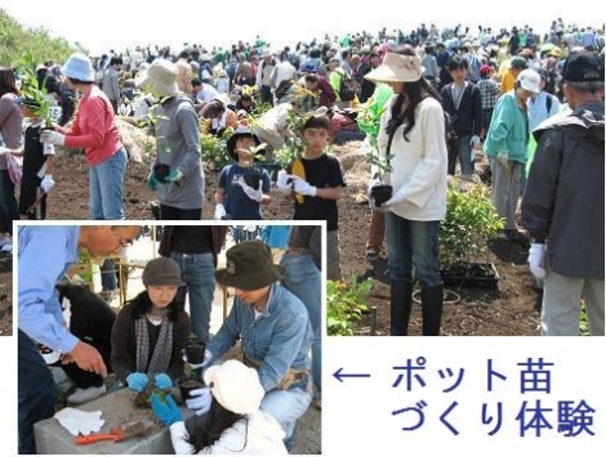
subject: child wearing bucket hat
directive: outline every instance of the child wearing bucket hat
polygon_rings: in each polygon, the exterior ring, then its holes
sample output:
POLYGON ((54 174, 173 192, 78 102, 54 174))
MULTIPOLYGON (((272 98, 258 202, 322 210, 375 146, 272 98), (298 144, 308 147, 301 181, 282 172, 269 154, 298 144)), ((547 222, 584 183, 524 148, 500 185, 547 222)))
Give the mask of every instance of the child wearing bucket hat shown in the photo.
POLYGON ((236 360, 228 360, 222 364, 208 368, 204 374, 204 381, 208 388, 212 397, 210 408, 203 424, 195 429, 190 437, 179 410, 170 394, 164 402, 156 393, 151 396, 152 410, 159 420, 170 427, 172 444, 176 454, 192 454, 197 453, 211 455, 237 454, 246 455, 289 455, 283 442, 284 433, 276 419, 259 407, 265 393, 255 370, 236 360))
POLYGON ((164 257, 159 257, 148 262, 142 274, 142 281, 146 289, 125 305, 118 314, 111 335, 112 348, 111 365, 120 383, 138 392, 143 391, 150 382, 162 390, 172 387, 175 380, 183 374, 183 363, 181 353, 190 330, 189 316, 183 309, 183 304, 175 299, 178 288, 182 285, 181 270, 174 260, 164 257))
MULTIPOLYGON (((214 273, 219 284, 235 288, 235 297, 232 309, 215 337, 207 344, 208 355, 205 359, 204 367, 222 357, 240 337, 244 363, 257 371, 264 393, 261 409, 273 416, 281 425, 285 433, 285 445, 290 446, 296 420, 305 413, 312 399, 312 382, 309 375, 312 332, 306 307, 300 300, 279 283, 284 273, 284 267, 274 264, 270 248, 265 243, 258 241, 245 241, 226 250, 226 266, 214 273)), ((208 412, 210 391, 206 388, 191 392, 197 397, 187 400, 187 406, 199 415, 208 412)))
POLYGON ((234 162, 224 167, 219 175, 218 186, 214 194, 215 204, 215 219, 252 220, 262 220, 261 205, 268 205, 271 201, 270 191, 271 185, 270 176, 266 169, 257 166, 258 156, 263 154, 265 150, 257 151, 260 141, 256 134, 248 127, 239 127, 227 141, 227 152, 234 162))
POLYGON ((155 121, 154 128, 157 145, 157 153, 147 181, 148 189, 156 191, 160 206, 160 220, 200 220, 204 195, 204 174, 200 158, 199 121, 191 97, 180 92, 177 84, 178 70, 175 64, 165 59, 155 59, 148 68, 139 72, 136 78, 136 85, 142 89, 150 91, 158 101, 150 110, 155 121))

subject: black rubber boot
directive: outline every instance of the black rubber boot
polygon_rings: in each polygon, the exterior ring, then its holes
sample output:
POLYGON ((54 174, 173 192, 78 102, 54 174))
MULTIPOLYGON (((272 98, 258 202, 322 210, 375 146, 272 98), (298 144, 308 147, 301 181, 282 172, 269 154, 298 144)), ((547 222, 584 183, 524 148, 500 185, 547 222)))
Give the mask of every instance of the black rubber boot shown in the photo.
POLYGON ((438 286, 422 287, 421 290, 422 314, 423 320, 423 335, 432 336, 438 336, 440 333, 440 329, 443 301, 443 285, 438 286))
POLYGON ((411 283, 396 282, 392 281, 391 284, 391 295, 390 299, 391 309, 391 326, 390 335, 399 336, 408 335, 408 328, 412 304, 412 297, 413 287, 411 283))

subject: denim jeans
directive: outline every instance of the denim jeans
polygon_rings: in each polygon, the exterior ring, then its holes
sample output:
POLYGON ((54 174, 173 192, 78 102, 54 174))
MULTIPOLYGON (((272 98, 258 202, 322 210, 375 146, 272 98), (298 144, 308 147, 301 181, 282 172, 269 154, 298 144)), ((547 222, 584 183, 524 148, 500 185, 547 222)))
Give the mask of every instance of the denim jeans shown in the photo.
POLYGON ((89 203, 91 219, 98 220, 121 220, 125 219, 123 202, 123 194, 124 178, 126 170, 127 158, 126 151, 122 148, 110 158, 94 166, 91 166, 89 172, 89 188, 90 198, 89 203))
POLYGON ((458 157, 461 168, 461 174, 468 176, 473 174, 474 170, 474 165, 472 159, 472 152, 470 144, 471 136, 464 136, 458 138, 458 157))
POLYGON ((266 393, 261 403, 260 408, 275 418, 281 426, 285 433, 284 440, 287 448, 292 445, 292 439, 296 424, 296 420, 302 416, 307 411, 312 399, 312 395, 311 390, 305 386, 292 386, 287 390, 272 390, 266 393))
POLYGON ((117 276, 116 272, 117 268, 115 261, 111 259, 105 259, 100 269, 101 274, 101 278, 102 290, 107 291, 112 291, 117 289, 117 276))
POLYGON ((283 286, 299 298, 303 303, 307 309, 313 332, 312 355, 312 371, 314 387, 318 393, 320 393, 322 384, 321 380, 322 366, 321 360, 322 332, 322 275, 320 270, 316 266, 310 253, 292 253, 286 252, 279 263, 286 268, 282 281, 283 286))
POLYGON ((46 365, 35 344, 25 333, 18 330, 18 410, 19 444, 19 454, 36 454, 36 447, 33 427, 36 422, 52 417, 55 412, 55 397, 53 377, 50 370, 46 365))
POLYGON ((389 272, 393 282, 413 283, 413 266, 417 278, 422 286, 438 286, 442 284, 439 265, 439 252, 438 237, 440 225, 440 221, 416 221, 408 220, 389 212, 386 216, 386 230, 389 272))
POLYGON ((13 220, 20 220, 18 204, 15 195, 15 187, 13 182, 10 177, 8 170, 0 170, 0 234, 1 232, 12 234, 12 224, 13 220))
POLYGON ((186 292, 189 297, 191 325, 192 330, 200 339, 206 343, 209 341, 210 317, 215 288, 215 267, 212 253, 196 254, 187 254, 174 252, 170 255, 180 266, 182 274, 182 278, 186 285, 180 288, 178 294, 178 298, 184 301, 186 292))

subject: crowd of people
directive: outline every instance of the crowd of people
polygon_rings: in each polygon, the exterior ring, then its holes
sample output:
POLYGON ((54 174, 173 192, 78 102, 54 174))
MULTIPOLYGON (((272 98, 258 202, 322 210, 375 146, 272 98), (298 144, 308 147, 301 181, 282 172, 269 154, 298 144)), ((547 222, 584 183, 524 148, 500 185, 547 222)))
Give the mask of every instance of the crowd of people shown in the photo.
MULTIPOLYGON (((542 38, 528 26, 508 30, 420 27, 409 32, 358 33, 275 49, 259 38, 252 44, 241 42, 226 50, 187 44, 177 53, 168 48, 151 47, 104 55, 97 60, 76 52, 61 66, 46 65, 78 99, 78 108, 72 119, 47 131, 34 118, 23 136, 22 121, 33 101, 20 98, 14 71, 0 67, 0 131, 4 142, 0 156, 0 230, 4 246, 9 246, 14 218, 43 218, 43 211, 35 211, 54 186, 53 156, 57 147, 82 148, 89 167, 90 219, 123 220, 123 189, 127 158, 116 124, 116 115, 144 120, 156 139, 156 151, 146 184, 157 195, 160 220, 200 220, 205 199, 205 169, 200 152, 200 135, 230 136, 225 153, 232 161, 219 172, 218 187, 212 190, 215 219, 262 220, 264 207, 272 204, 271 186, 293 202, 293 220, 326 220, 326 278, 341 280, 338 205, 347 189, 341 161, 328 150, 330 144, 362 139, 379 161, 390 163, 389 170, 371 171, 369 190, 371 213, 366 246, 367 259, 377 259, 385 241, 391 282, 391 335, 407 335, 415 281, 420 284, 424 335, 440 335, 443 295, 439 261, 440 222, 445 218, 448 175, 474 181, 477 158, 486 154, 492 174, 492 203, 505 222, 504 237, 523 246, 529 242, 529 268, 544 289, 540 332, 545 335, 577 335, 581 298, 586 306, 591 335, 604 335, 604 28, 567 26, 559 18, 542 38), (274 177, 263 165, 295 137, 302 142, 302 152, 274 177), (23 154, 22 207, 16 204, 12 161, 23 154), (373 106, 381 113, 376 131, 363 129, 359 118, 373 106), (391 185, 393 194, 379 205, 372 196, 374 186, 391 185), (293 117, 299 122, 299 130, 293 131, 293 117)), ((218 227, 182 227, 163 231, 161 266, 149 263, 143 278, 146 290, 121 311, 112 325, 111 364, 122 385, 138 391, 150 382, 160 387, 174 384, 184 368, 179 356, 186 326, 193 329, 208 345, 202 369, 214 364, 240 337, 246 362, 259 376, 250 380, 251 397, 240 400, 210 386, 199 391, 187 406, 200 414, 225 415, 226 440, 243 446, 263 446, 258 440, 238 441, 243 427, 251 434, 259 427, 272 435, 271 449, 284 453, 291 446, 294 424, 321 389, 321 281, 317 233, 294 230, 281 266, 274 264, 267 244, 247 241, 227 251, 227 268, 215 272, 216 258, 226 236, 218 227), (237 290, 233 308, 217 335, 211 339, 208 330, 210 292, 216 281, 237 290), (191 317, 178 307, 184 293, 190 295, 191 317)), ((61 351, 68 362, 103 377, 109 368, 98 350, 70 334, 59 319, 55 299, 42 302, 34 294, 39 286, 31 283, 39 249, 55 260, 56 269, 44 271, 45 297, 54 297, 53 288, 80 245, 105 256, 134 237, 126 228, 55 229, 56 244, 40 228, 29 227, 20 232, 19 272, 20 452, 33 452, 32 417, 50 417, 50 380, 31 340, 61 351), (47 317, 52 337, 45 332, 39 315, 47 317)), ((209 424, 190 437, 173 400, 154 400, 154 412, 170 428, 175 450, 194 453, 215 446, 220 451, 223 435, 209 424)), ((215 384, 237 373, 245 380, 251 375, 243 366, 226 364, 204 375, 215 384)), ((97 379, 87 387, 94 393, 104 393, 97 379)))

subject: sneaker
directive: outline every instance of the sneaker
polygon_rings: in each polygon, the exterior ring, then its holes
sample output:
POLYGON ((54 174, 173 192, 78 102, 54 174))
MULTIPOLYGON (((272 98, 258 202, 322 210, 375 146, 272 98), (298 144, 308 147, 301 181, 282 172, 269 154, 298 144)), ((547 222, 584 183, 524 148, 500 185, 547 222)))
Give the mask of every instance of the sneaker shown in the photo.
POLYGON ((102 385, 97 387, 91 387, 84 389, 80 388, 76 388, 75 392, 67 397, 67 403, 74 405, 78 405, 83 404, 89 402, 106 394, 107 392, 105 385, 102 385))
POLYGON ((320 411, 321 411, 321 396, 315 396, 312 401, 312 404, 314 408, 320 411))

